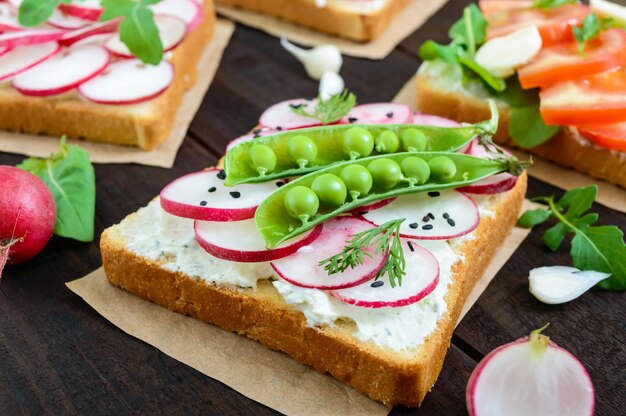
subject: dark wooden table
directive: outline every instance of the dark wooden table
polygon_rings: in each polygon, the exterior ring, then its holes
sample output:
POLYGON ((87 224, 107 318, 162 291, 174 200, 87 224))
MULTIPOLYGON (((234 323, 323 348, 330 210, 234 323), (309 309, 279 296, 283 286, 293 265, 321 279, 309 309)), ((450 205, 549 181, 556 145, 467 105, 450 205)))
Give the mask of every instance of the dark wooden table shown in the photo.
MULTIPOLYGON (((101 265, 98 243, 84 244, 54 237, 42 254, 26 264, 8 268, 0 285, 0 411, 2 415, 33 414, 164 414, 267 415, 276 413, 117 329, 66 288, 65 283, 89 273, 101 265)), ((596 391, 597 415, 623 415, 626 411, 626 323, 624 294, 593 290, 577 300, 561 306, 542 305, 527 290, 527 273, 533 267, 570 264, 566 248, 555 254, 541 246, 541 229, 534 231, 502 269, 455 332, 442 373, 420 409, 395 408, 392 414, 454 415, 465 414, 465 386, 475 364, 495 347, 520 337, 550 321, 548 336, 577 356, 590 372, 596 391)), ((277 40, 258 31, 238 26, 214 81, 190 129, 172 170, 132 165, 96 165, 97 195, 96 234, 146 203, 172 179, 215 163, 228 141, 253 127, 263 109, 280 100, 316 94, 316 83, 307 77, 301 65, 281 48, 277 40)), ((453 0, 381 62, 346 58, 342 74, 361 102, 389 101, 418 67, 417 48, 426 39, 445 41, 447 29, 460 15, 467 0, 453 0)), ((616 224, 626 230, 626 216, 595 204, 602 224, 616 224)), ((561 194, 559 190, 532 178, 529 185, 529 196, 561 194)), ((0 153, 0 164, 16 165, 23 157, 0 153)))

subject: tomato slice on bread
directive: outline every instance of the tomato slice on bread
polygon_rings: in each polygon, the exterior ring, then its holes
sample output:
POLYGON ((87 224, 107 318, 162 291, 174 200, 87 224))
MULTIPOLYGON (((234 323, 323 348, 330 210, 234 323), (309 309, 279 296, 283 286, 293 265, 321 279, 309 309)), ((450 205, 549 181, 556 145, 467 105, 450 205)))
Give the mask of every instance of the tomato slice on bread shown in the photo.
POLYGON ((626 152, 626 122, 622 122, 618 123, 576 126, 580 134, 592 142, 604 148, 626 152))
POLYGON ((480 0, 478 3, 480 9, 484 16, 488 18, 492 15, 498 13, 509 11, 522 9, 531 7, 533 3, 533 0, 480 0))
POLYGON ((519 79, 521 86, 526 89, 538 87, 546 87, 567 80, 571 80, 614 69, 626 64, 626 31, 619 29, 612 29, 600 33, 598 37, 586 43, 584 54, 579 53, 577 44, 573 42, 560 44, 545 48, 527 65, 518 71, 519 79))

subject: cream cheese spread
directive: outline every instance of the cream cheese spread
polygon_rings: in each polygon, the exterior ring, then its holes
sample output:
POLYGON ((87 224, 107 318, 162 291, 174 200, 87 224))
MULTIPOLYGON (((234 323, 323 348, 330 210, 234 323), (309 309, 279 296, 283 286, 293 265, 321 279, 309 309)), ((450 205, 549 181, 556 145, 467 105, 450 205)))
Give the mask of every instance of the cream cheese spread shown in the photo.
POLYGON ((375 12, 381 9, 385 4, 389 0, 315 0, 316 5, 321 8, 328 6, 333 6, 333 7, 365 14, 375 12))

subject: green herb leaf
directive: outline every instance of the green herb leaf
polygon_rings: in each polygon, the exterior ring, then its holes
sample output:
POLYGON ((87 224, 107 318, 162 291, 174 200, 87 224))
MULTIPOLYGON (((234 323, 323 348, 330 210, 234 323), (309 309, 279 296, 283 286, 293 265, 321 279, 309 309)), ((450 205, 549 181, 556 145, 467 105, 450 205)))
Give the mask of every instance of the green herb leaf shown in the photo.
POLYGON ((523 89, 520 84, 517 75, 506 78, 506 89, 496 95, 498 99, 507 103, 511 107, 522 107, 538 105, 539 103, 539 89, 523 89))
POLYGON ((419 55, 421 59, 425 61, 428 60, 441 59, 446 62, 454 64, 458 62, 457 55, 458 46, 452 44, 446 45, 442 45, 434 41, 430 40, 421 45, 419 51, 419 55))
POLYGON ((533 8, 544 9, 553 9, 569 4, 576 4, 580 2, 577 0, 536 0, 532 6, 533 8))
POLYGON ((522 148, 531 148, 541 144, 547 141, 555 135, 561 128, 557 126, 549 126, 545 124, 541 116, 538 105, 513 108, 510 110, 509 123, 509 133, 513 141, 522 148))
POLYGON ((477 46, 483 44, 486 40, 487 21, 476 4, 471 4, 464 9, 463 17, 452 26, 449 31, 449 36, 453 43, 466 47, 470 57, 474 56, 477 46))
POLYGON ((594 39, 599 35, 601 31, 607 30, 616 27, 617 25, 614 19, 610 18, 604 18, 600 19, 595 13, 586 16, 580 26, 572 26, 572 31, 577 44, 579 53, 584 54, 584 49, 586 42, 594 39))
POLYGON ((44 23, 50 18, 54 11, 60 4, 69 2, 69 0, 24 0, 19 7, 18 18, 20 25, 27 27, 34 27, 44 23))
POLYGON ((551 212, 547 210, 543 209, 536 209, 527 211, 520 217, 518 221, 518 225, 525 228, 531 228, 544 222, 548 220, 551 216, 551 212))
POLYGON ((504 80, 500 78, 495 77, 489 73, 486 69, 481 66, 469 55, 466 52, 462 51, 458 55, 458 60, 462 65, 470 70, 477 75, 490 87, 494 90, 498 92, 503 92, 506 88, 506 84, 504 80))
POLYGON ((16 167, 31 172, 43 180, 52 192, 57 207, 57 219, 54 230, 55 235, 71 238, 81 241, 93 241, 94 235, 95 200, 95 174, 87 152, 78 146, 66 145, 64 136, 61 140, 59 152, 46 159, 28 158, 16 167))
POLYGON ((312 112, 308 112, 306 107, 302 106, 296 108, 292 108, 292 111, 297 114, 318 119, 323 124, 329 124, 339 120, 348 114, 352 108, 356 105, 356 96, 352 93, 346 90, 344 90, 341 94, 337 94, 325 100, 320 97, 318 97, 317 105, 312 112))

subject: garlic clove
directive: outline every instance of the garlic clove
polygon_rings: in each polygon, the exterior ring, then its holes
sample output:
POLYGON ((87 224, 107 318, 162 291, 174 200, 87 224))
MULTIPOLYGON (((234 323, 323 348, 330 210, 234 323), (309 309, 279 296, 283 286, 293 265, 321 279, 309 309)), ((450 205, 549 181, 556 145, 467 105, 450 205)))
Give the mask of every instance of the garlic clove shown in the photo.
POLYGON ((608 278, 611 274, 594 271, 581 271, 575 268, 562 266, 551 266, 532 269, 529 274, 529 290, 540 301, 547 304, 561 304, 575 299, 583 294, 592 287, 602 280, 608 278))
POLYGON ((323 45, 307 50, 296 46, 283 37, 280 44, 303 64, 308 75, 315 80, 320 80, 324 72, 329 71, 339 74, 343 62, 340 50, 335 45, 323 45))
POLYGON ((329 71, 325 71, 322 76, 320 81, 319 88, 319 95, 322 100, 327 100, 331 97, 338 94, 342 93, 345 87, 345 83, 342 77, 336 73, 329 71))

